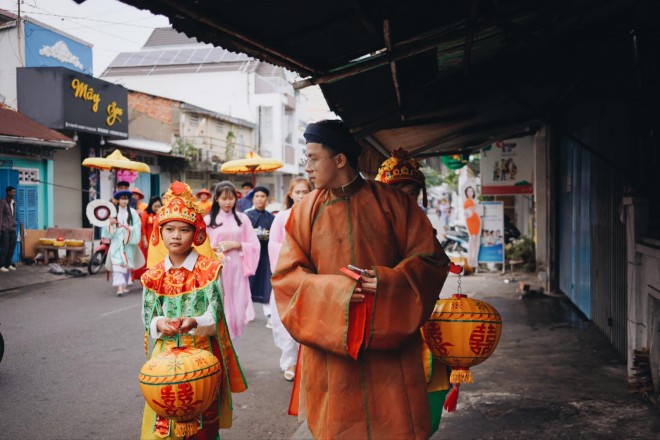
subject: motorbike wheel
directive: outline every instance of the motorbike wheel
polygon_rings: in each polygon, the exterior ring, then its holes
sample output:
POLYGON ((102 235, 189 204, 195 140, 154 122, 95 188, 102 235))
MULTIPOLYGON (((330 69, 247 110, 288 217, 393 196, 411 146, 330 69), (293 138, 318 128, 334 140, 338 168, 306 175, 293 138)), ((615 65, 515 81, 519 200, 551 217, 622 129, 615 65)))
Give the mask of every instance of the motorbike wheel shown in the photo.
POLYGON ((93 275, 98 273, 105 264, 106 255, 105 251, 100 250, 93 253, 88 265, 88 270, 89 274, 93 275))
POLYGON ((446 253, 462 253, 466 252, 458 242, 451 240, 446 240, 444 244, 443 243, 443 248, 446 253))

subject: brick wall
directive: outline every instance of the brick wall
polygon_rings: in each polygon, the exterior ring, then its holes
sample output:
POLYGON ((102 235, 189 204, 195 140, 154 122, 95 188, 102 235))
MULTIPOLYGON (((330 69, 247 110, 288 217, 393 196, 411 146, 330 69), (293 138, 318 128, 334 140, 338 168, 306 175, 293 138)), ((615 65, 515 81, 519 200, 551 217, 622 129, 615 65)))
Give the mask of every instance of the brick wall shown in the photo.
MULTIPOLYGON (((165 124, 170 125, 173 123, 173 110, 177 104, 177 101, 161 97, 154 96, 138 92, 131 91, 128 95, 128 104, 130 112, 140 113, 157 120, 165 124)), ((134 115, 131 119, 135 117, 134 115)))

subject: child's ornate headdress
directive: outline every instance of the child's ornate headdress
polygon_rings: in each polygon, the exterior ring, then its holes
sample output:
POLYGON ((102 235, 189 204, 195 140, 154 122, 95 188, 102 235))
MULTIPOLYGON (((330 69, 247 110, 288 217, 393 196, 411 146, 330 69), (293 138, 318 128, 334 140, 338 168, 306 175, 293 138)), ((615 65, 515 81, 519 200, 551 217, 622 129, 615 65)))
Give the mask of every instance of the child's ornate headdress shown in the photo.
POLYGON ((376 176, 375 180, 388 184, 393 184, 401 182, 413 182, 421 187, 423 195, 423 205, 427 207, 427 200, 425 184, 425 175, 420 171, 421 166, 418 161, 410 157, 408 152, 402 148, 398 148, 393 152, 391 157, 384 161, 381 165, 376 176))
POLYGON ((163 207, 158 211, 157 218, 157 223, 154 228, 154 233, 152 234, 151 241, 153 245, 157 245, 160 239, 160 234, 157 227, 161 226, 170 221, 181 221, 189 224, 195 227, 194 245, 199 246, 205 241, 207 237, 204 219, 205 212, 187 184, 177 181, 171 184, 170 188, 163 197, 163 207))

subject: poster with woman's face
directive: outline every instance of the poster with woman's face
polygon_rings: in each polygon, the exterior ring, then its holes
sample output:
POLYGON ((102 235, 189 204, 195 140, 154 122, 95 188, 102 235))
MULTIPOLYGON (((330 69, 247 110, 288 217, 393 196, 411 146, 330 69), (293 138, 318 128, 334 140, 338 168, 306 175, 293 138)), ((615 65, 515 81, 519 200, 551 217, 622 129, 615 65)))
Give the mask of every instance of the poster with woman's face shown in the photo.
POLYGON ((462 204, 464 221, 468 231, 469 236, 468 251, 468 265, 476 268, 479 254, 481 227, 481 207, 479 203, 477 181, 473 179, 467 179, 459 186, 462 204))
POLYGON ((466 222, 467 227, 467 220, 475 213, 480 216, 479 206, 478 208, 479 203, 478 192, 479 188, 477 179, 465 179, 459 187, 460 205, 462 212, 462 217, 466 222))

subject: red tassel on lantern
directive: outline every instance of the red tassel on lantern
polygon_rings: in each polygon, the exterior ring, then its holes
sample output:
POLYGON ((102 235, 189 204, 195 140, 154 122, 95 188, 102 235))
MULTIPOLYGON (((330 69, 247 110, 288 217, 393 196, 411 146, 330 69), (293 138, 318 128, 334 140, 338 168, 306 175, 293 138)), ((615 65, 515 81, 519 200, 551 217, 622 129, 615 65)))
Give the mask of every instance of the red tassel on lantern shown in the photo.
POLYGON ((448 394, 445 400, 444 409, 448 412, 452 412, 456 410, 458 397, 459 395, 460 383, 457 383, 448 394))

